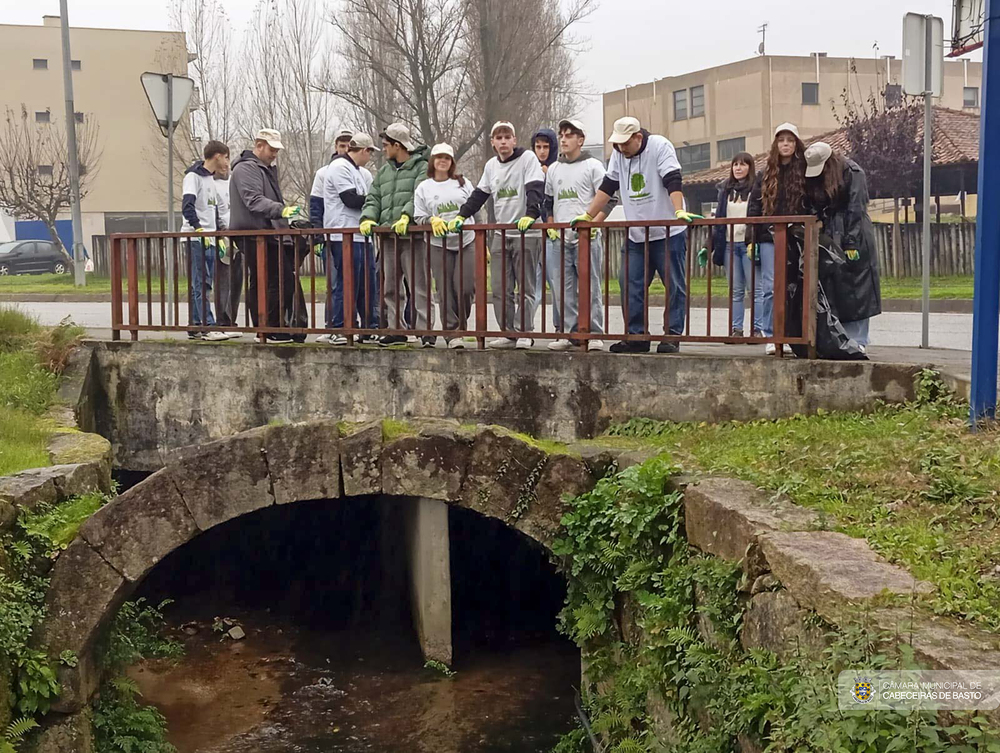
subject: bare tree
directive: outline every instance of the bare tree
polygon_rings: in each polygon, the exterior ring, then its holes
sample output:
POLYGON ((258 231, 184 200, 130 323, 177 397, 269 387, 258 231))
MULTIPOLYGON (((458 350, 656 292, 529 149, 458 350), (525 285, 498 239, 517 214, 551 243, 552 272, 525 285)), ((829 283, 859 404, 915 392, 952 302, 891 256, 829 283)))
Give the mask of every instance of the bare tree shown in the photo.
MULTIPOLYGON (((56 227, 57 216, 70 208, 71 190, 68 150, 65 129, 56 122, 38 123, 31 119, 23 103, 19 113, 7 108, 0 132, 0 207, 17 219, 42 221, 46 226, 54 243, 62 245, 56 227)), ((77 126, 78 152, 80 168, 80 196, 85 197, 98 171, 102 153, 99 143, 99 126, 91 115, 87 115, 77 126)))

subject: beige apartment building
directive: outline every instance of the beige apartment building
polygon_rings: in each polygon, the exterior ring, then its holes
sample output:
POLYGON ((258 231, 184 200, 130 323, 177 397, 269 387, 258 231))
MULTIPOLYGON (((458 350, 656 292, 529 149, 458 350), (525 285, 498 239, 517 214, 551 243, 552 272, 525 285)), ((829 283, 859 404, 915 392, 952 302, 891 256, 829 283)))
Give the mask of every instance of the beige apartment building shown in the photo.
MULTIPOLYGON (((852 101, 866 100, 874 92, 895 99, 901 97, 902 61, 888 56, 877 59, 827 57, 826 53, 815 53, 809 57, 761 56, 679 76, 663 78, 603 94, 603 106, 605 141, 616 119, 626 115, 637 117, 651 132, 662 134, 673 142, 685 172, 700 170, 730 160, 739 150, 757 154, 768 149, 775 126, 788 121, 797 124, 804 139, 840 128, 836 113, 844 114, 843 92, 849 91, 852 101)), ((964 60, 945 61, 943 96, 934 104, 952 109, 979 112, 982 63, 964 60)))
MULTIPOLYGON (((161 220, 166 210, 165 165, 155 163, 166 158, 165 140, 155 123, 139 77, 146 70, 186 75, 188 60, 184 34, 177 32, 82 28, 71 28, 72 64, 76 118, 94 119, 99 127, 99 141, 103 154, 91 190, 83 202, 83 238, 88 246, 93 235, 142 229, 161 220)), ((36 124, 65 122, 60 18, 46 15, 39 26, 0 24, 0 71, 4 71, 4 83, 0 90, 0 110, 10 109, 19 114, 22 104, 36 124)))

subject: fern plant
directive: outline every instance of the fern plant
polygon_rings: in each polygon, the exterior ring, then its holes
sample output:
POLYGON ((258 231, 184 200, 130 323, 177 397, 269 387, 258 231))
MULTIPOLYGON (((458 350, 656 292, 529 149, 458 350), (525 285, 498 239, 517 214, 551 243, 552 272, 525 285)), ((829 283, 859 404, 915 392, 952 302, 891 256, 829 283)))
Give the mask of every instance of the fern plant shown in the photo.
POLYGON ((17 753, 22 742, 23 743, 28 732, 38 727, 38 723, 32 717, 22 717, 11 722, 4 731, 1 739, 0 737, 0 753, 17 753))

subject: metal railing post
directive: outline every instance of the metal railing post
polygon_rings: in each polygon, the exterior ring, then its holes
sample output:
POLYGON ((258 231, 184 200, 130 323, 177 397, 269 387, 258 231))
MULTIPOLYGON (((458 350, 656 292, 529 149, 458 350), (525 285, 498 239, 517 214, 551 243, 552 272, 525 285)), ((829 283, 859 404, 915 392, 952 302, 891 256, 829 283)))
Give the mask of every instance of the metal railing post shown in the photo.
POLYGON ((127 247, 127 260, 126 258, 128 281, 128 301, 130 336, 132 341, 138 341, 138 332, 136 328, 139 322, 138 278, 137 259, 137 243, 134 238, 128 240, 127 247))
POLYGON ((784 224, 774 224, 774 233, 775 257, 773 307, 773 322, 774 336, 776 343, 776 356, 780 358, 783 354, 783 344, 786 336, 785 321, 787 286, 786 282, 787 274, 787 235, 788 226, 784 224))
MULTIPOLYGON (((578 233, 577 259, 578 279, 578 332, 583 335, 588 335, 591 330, 591 258, 591 228, 583 228, 578 233)), ((589 344, 589 340, 585 338, 581 341, 580 350, 587 351, 589 344)), ((566 320, 565 301, 563 299, 562 308, 564 330, 566 320)), ((565 261, 563 266, 565 270, 565 261)))
POLYGON ((121 340, 122 307, 122 269, 121 248, 122 240, 112 235, 111 244, 111 255, 110 264, 112 311, 112 340, 117 341, 121 340))
MULTIPOLYGON (((342 271, 341 278, 343 289, 344 304, 343 308, 344 326, 347 330, 354 329, 354 315, 356 304, 355 297, 353 261, 353 233, 345 232, 342 236, 342 271)), ((354 335, 348 334, 348 343, 353 345, 355 341, 354 335)))
POLYGON ((487 300, 487 254, 486 231, 476 228, 475 233, 475 325, 477 333, 477 346, 480 350, 485 348, 485 333, 488 327, 487 300))
POLYGON ((257 272, 256 276, 257 288, 257 305, 258 315, 257 319, 258 333, 258 338, 261 343, 266 343, 266 334, 263 328, 268 327, 267 291, 266 237, 258 236, 256 240, 256 257, 257 272))

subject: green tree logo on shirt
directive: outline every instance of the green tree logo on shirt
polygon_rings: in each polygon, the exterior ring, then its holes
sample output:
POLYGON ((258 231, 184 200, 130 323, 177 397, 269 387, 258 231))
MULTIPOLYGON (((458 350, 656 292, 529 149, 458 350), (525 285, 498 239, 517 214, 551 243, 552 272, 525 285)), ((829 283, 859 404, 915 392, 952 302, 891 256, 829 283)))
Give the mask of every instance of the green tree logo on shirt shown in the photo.
POLYGON ((442 215, 448 212, 455 211, 456 213, 459 209, 459 206, 453 201, 437 205, 437 211, 438 215, 442 215))
POLYGON ((650 194, 645 190, 646 186, 645 176, 641 173, 635 173, 631 175, 630 185, 631 193, 630 199, 636 200, 648 197, 650 194))
POLYGON ((514 188, 505 187, 498 190, 496 194, 496 198, 501 200, 506 199, 512 199, 518 197, 518 190, 514 188))
POLYGON ((579 197, 577 191, 574 189, 570 188, 568 189, 564 189, 560 191, 557 197, 560 200, 578 199, 579 197))

